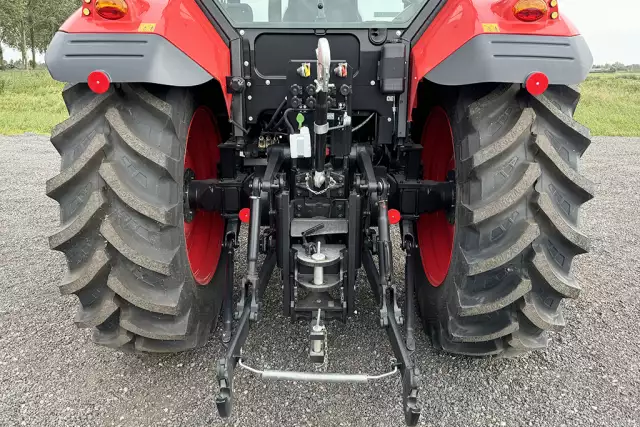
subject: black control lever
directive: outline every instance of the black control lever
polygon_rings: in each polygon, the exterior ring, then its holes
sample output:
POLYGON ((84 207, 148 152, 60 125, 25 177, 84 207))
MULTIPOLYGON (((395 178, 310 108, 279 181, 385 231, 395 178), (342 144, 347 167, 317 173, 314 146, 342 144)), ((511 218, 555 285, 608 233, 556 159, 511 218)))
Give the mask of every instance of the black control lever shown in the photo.
POLYGON ((312 234, 324 228, 324 224, 319 224, 312 227, 301 233, 303 241, 302 245, 305 250, 306 255, 311 255, 314 253, 315 249, 315 245, 309 243, 307 239, 308 235, 312 234))

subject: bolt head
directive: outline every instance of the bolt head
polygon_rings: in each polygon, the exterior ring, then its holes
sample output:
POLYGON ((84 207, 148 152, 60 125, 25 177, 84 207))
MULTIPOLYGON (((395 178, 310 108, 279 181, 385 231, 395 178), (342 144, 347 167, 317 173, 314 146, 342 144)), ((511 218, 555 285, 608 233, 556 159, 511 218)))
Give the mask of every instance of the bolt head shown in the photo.
POLYGON ((248 100, 252 100, 252 96, 250 94, 247 98, 248 100))
POLYGON ((268 86, 271 84, 270 80, 266 80, 265 84, 268 86))
POLYGON ((241 34, 242 36, 246 33, 245 32, 244 30, 240 30, 239 34, 240 32, 240 36, 241 34))
POLYGON ((392 118, 390 116, 388 119, 388 122, 392 122, 392 118))
POLYGON ((245 67, 249 66, 249 62, 248 61, 244 61, 244 66, 247 66, 245 67))
POLYGON ((249 121, 253 121, 253 116, 249 116, 248 119, 249 121))
POLYGON ((253 84, 249 81, 246 83, 247 87, 251 87, 252 85, 253 84))
POLYGON ((375 84, 376 84, 374 80, 373 79, 370 83, 371 86, 375 86, 375 84))
POLYGON ((320 253, 314 253, 311 258, 315 261, 322 261, 326 259, 326 257, 324 254, 320 253))
POLYGON ((402 35, 402 31, 398 30, 397 32, 396 30, 396 36, 398 36, 398 37, 402 35))

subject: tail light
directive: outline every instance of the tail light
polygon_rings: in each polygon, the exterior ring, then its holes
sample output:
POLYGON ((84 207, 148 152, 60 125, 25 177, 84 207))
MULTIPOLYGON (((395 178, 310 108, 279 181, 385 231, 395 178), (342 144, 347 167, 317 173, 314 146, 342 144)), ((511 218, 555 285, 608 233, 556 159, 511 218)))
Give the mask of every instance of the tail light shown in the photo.
POLYGON ((533 22, 537 21, 541 19, 546 15, 548 11, 548 7, 546 1, 542 0, 519 0, 513 8, 513 12, 516 17, 520 20, 526 22, 533 22))
POLYGON ((101 94, 106 93, 109 89, 111 83, 109 77, 106 73, 102 71, 97 70, 90 73, 88 77, 87 82, 89 87, 93 92, 97 94, 101 94))
POLYGON ((97 14, 103 18, 111 20, 115 20, 123 18, 128 12, 128 6, 125 0, 96 0, 95 6, 95 10, 97 14))
POLYGON ((549 85, 549 79, 547 75, 541 72, 533 72, 527 79, 525 83, 526 88, 529 93, 535 96, 541 95, 548 89, 549 85))

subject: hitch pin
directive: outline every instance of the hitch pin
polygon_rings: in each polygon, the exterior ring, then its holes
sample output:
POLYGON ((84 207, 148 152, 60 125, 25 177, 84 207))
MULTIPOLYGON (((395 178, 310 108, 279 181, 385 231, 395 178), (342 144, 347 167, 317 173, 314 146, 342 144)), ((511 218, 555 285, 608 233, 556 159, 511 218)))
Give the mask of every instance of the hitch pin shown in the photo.
MULTIPOLYGON (((316 325, 312 327, 314 332, 320 332, 324 329, 323 328, 320 324, 321 316, 321 309, 318 309, 318 313, 316 323, 316 325)), ((318 340, 314 340, 313 343, 313 349, 314 353, 321 353, 322 351, 322 341, 318 340)))

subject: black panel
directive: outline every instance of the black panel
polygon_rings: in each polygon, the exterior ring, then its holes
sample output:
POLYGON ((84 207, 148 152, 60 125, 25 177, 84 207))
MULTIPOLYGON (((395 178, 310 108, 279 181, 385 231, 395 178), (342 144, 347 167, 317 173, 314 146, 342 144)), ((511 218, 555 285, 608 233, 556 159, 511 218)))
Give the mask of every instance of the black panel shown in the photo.
POLYGON ((388 43, 382 47, 382 52, 380 64, 380 87, 382 92, 388 94, 401 94, 405 89, 406 76, 405 65, 405 60, 406 48, 404 44, 400 43, 388 43))
MULTIPOLYGON (((284 78, 288 73, 289 61, 295 61, 302 62, 316 60, 315 52, 319 37, 314 34, 299 34, 295 36, 295 43, 291 43, 291 35, 284 33, 263 33, 256 38, 254 46, 255 56, 255 69, 257 73, 265 78, 284 78)), ((325 36, 330 43, 332 60, 346 62, 356 71, 360 68, 360 44, 358 38, 352 35, 344 34, 329 34, 325 36)))
MULTIPOLYGON (((375 46, 369 39, 369 29, 349 30, 349 34, 345 34, 344 30, 334 30, 322 31, 320 35, 310 29, 277 29, 266 32, 259 29, 246 29, 243 38, 249 42, 254 62, 249 65, 252 70, 251 84, 245 92, 245 98, 252 97, 246 103, 248 123, 256 123, 261 115, 266 112, 273 112, 285 96, 291 97, 289 84, 286 77, 290 74, 291 61, 304 62, 314 62, 318 39, 323 36, 329 40, 332 60, 348 62, 352 76, 353 93, 350 97, 352 114, 366 116, 373 111, 387 124, 380 129, 388 133, 380 136, 388 143, 392 141, 393 124, 389 122, 390 117, 393 123, 393 108, 395 98, 381 92, 378 74, 382 46, 375 46), (294 46, 292 39, 296 41, 294 46)), ((331 82, 339 87, 343 80, 332 74, 331 82)), ((312 64, 312 75, 316 75, 315 64, 312 64)))

